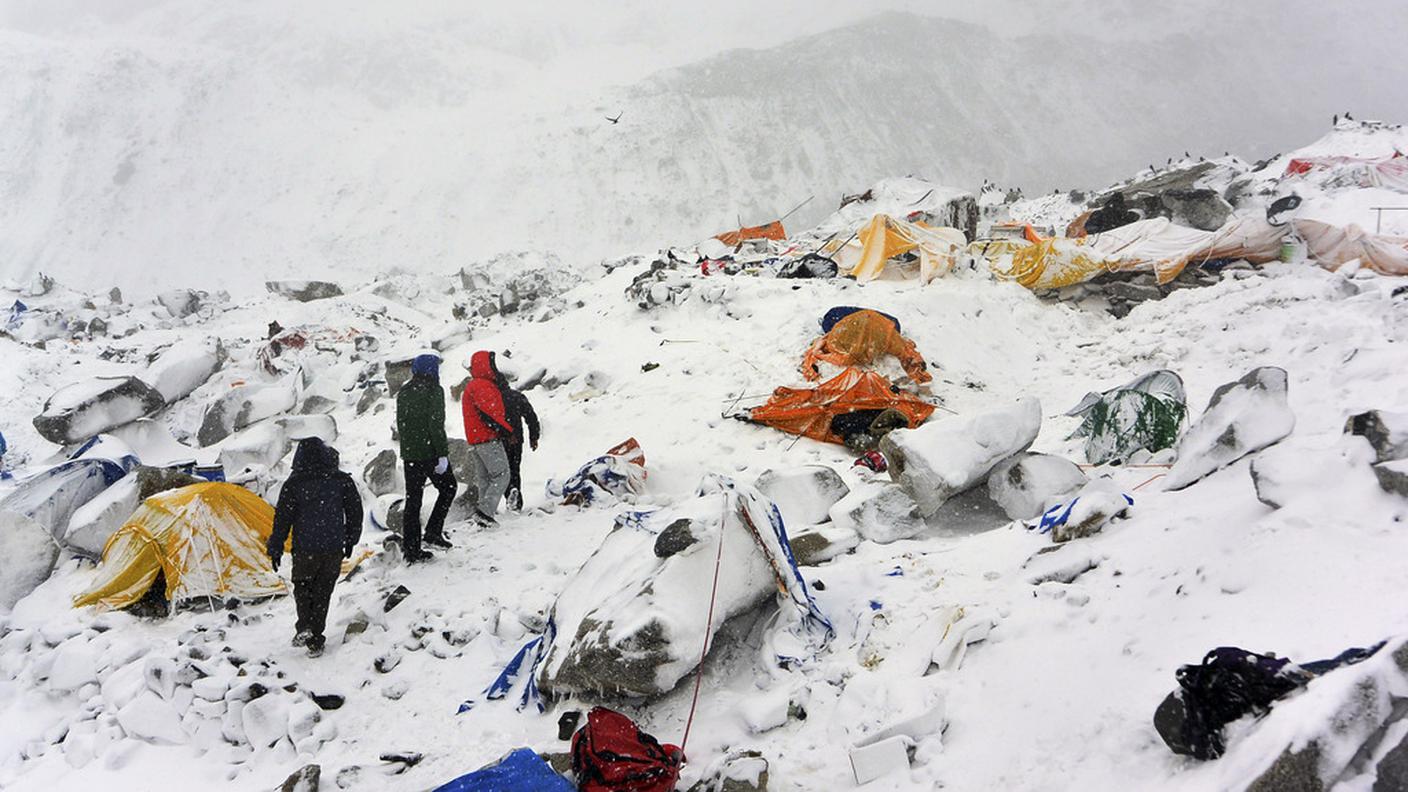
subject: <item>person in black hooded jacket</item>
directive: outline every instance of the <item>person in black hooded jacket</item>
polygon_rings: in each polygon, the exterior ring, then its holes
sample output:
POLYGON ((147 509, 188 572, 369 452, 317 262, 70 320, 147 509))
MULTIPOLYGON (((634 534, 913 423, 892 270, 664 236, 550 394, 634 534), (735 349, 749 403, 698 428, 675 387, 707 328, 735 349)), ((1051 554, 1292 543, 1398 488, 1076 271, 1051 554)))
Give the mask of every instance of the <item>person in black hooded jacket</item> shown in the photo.
POLYGON ((310 656, 321 655, 325 641, 324 631, 331 598, 343 558, 349 558, 360 537, 363 518, 361 499, 351 475, 339 470, 339 454, 317 437, 300 440, 295 452, 291 472, 280 493, 267 550, 274 569, 278 571, 287 539, 292 534, 294 600, 297 613, 294 646, 307 646, 310 656))
POLYGON ((527 423, 528 444, 535 452, 538 447, 540 432, 540 423, 535 411, 524 393, 511 387, 506 377, 501 372, 498 377, 498 385, 503 397, 505 412, 512 433, 503 439, 510 468, 509 486, 504 499, 509 507, 516 511, 521 510, 523 505, 521 474, 521 464, 525 437, 523 423, 527 423))

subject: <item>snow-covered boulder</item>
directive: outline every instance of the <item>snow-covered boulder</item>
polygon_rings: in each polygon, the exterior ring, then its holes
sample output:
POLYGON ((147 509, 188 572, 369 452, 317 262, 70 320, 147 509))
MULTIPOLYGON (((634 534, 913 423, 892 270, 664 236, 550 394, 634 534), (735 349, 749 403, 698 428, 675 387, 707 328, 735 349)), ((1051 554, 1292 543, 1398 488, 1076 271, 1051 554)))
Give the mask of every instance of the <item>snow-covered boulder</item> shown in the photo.
POLYGON ((861 540, 860 534, 852 528, 829 524, 827 525, 809 526, 795 532, 789 529, 790 544, 798 564, 802 566, 815 565, 847 553, 856 548, 861 540))
POLYGON ((1040 516, 1047 508, 1070 497, 1086 483, 1088 477, 1076 464, 1062 457, 1038 453, 1024 453, 1008 459, 993 469, 987 480, 989 495, 1012 520, 1029 520, 1040 516))
POLYGON ((73 513, 63 534, 61 541, 64 546, 74 552, 93 558, 100 557, 108 539, 130 517, 141 503, 138 475, 128 474, 86 503, 73 513))
POLYGON ((266 421, 244 429, 220 444, 219 461, 228 476, 259 466, 266 468, 276 465, 290 450, 291 442, 281 423, 277 421, 266 421))
POLYGON ((946 500, 983 482, 993 468, 1005 459, 1027 449, 1036 438, 1041 424, 1041 405, 1035 398, 1024 398, 1009 407, 975 415, 952 416, 934 421, 914 429, 898 429, 891 432, 881 441, 880 449, 888 461, 891 478, 905 488, 924 516, 933 515, 946 500))
POLYGON ((270 694, 245 703, 241 711, 241 717, 244 734, 250 745, 257 750, 270 747, 289 734, 290 705, 284 696, 270 694))
MULTIPOLYGON (((374 496, 379 497, 404 490, 403 475, 397 452, 392 449, 383 449, 363 469, 363 480, 374 496)), ((468 471, 455 470, 457 478, 468 477, 468 471)))
POLYGON ((289 441, 296 441, 315 437, 330 445, 336 442, 339 435, 337 423, 334 416, 327 414, 281 416, 275 420, 282 427, 289 441))
POLYGON ((915 501, 902 486, 894 484, 868 483, 854 489, 831 508, 830 517, 837 527, 854 531, 867 540, 883 544, 912 537, 925 529, 926 524, 915 501))
POLYGON ((178 289, 159 293, 156 298, 156 302, 166 309, 170 316, 177 319, 184 318, 197 312, 201 306, 201 297, 197 292, 187 289, 178 289))
POLYGON ((49 577, 57 560, 58 548, 48 530, 30 517, 0 510, 0 569, 0 611, 12 608, 18 601, 29 594, 49 577))
POLYGON ((49 670, 48 679, 49 687, 56 691, 65 692, 75 691, 86 685, 97 682, 101 655, 100 647, 95 646, 90 634, 80 634, 60 644, 54 651, 53 662, 49 670))
POLYGON ((175 745, 187 743, 188 737, 181 724, 181 718, 174 707, 151 691, 144 691, 139 693, 116 712, 117 719, 124 731, 131 736, 152 743, 162 745, 175 745))
POLYGON ((1280 508, 1296 498, 1308 495, 1316 498, 1325 488, 1354 475, 1366 475, 1374 459, 1374 451, 1364 439, 1350 436, 1328 449, 1302 447, 1294 444, 1278 444, 1259 453, 1250 461, 1249 470, 1258 500, 1273 508, 1280 508))
POLYGON ((161 394, 136 377, 95 378, 60 389, 47 400, 42 413, 33 419, 33 424, 40 435, 51 442, 62 445, 83 442, 96 435, 155 413, 166 404, 161 394))
MULTIPOLYGON (((792 575, 771 532, 768 502, 752 489, 707 476, 699 497, 678 506, 645 515, 624 516, 561 592, 551 614, 558 631, 546 649, 538 679, 541 690, 556 694, 588 692, 600 695, 639 697, 665 694, 696 666, 705 645, 727 620, 756 608, 779 589, 779 574, 792 575), (667 526, 678 526, 685 520, 693 541, 662 559, 654 551, 658 536, 667 526), (721 542, 722 550, 712 628, 706 632, 699 617, 710 607, 711 587, 721 542), (750 520, 760 532, 756 535, 747 525, 750 520)), ((794 580, 784 580, 790 591, 794 580)))
POLYGON ((1177 460, 1164 481, 1165 489, 1172 490, 1184 488, 1217 470, 1281 440, 1290 434, 1295 424, 1295 417, 1287 402, 1288 378, 1285 370, 1274 367, 1261 367, 1251 371, 1236 381, 1224 384, 1215 390, 1205 411, 1190 427, 1177 446, 1177 460))
POLYGON ((234 432, 260 421, 291 410, 297 404, 298 392, 296 375, 278 383, 244 385, 232 389, 207 407, 196 438, 202 447, 213 445, 228 437, 234 432))
POLYGON ((150 365, 141 379, 161 395, 166 404, 171 404, 185 397, 209 380, 225 361, 225 350, 217 338, 193 338, 176 343, 160 354, 150 365))
POLYGON ((849 493, 849 488, 836 471, 826 465, 810 465, 796 468, 766 471, 759 476, 755 484, 756 488, 775 503, 789 528, 820 523, 828 520, 831 507, 849 493))
POLYGON ((283 280, 279 281, 266 281, 265 286, 270 293, 301 302, 308 302, 340 296, 344 293, 339 285, 335 283, 318 281, 306 281, 283 280))
POLYGON ((1069 508, 1064 511, 1066 518, 1051 531, 1053 542, 1059 543, 1090 536, 1101 531, 1110 520, 1125 515, 1130 507, 1130 502, 1123 490, 1109 478, 1098 478, 1090 481, 1076 493, 1069 508))
POLYGON ((1386 492, 1408 497, 1408 459, 1380 463, 1373 466, 1373 470, 1382 488, 1386 492))
POLYGON ((1348 419, 1345 426, 1346 433, 1365 437, 1376 454, 1375 462, 1384 462, 1397 459, 1408 458, 1408 412, 1392 412, 1380 410, 1374 410, 1355 415, 1348 419))

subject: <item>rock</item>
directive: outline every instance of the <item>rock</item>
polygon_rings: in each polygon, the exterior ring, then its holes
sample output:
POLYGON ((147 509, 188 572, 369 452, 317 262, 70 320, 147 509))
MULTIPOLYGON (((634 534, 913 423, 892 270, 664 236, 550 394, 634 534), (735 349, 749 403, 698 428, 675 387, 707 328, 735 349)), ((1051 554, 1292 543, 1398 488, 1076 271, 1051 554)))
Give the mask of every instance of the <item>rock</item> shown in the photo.
POLYGON ((880 449, 888 461, 891 478, 902 486, 917 504, 922 515, 930 516, 948 499, 981 483, 999 462, 1030 447, 1040 429, 1041 419, 1040 403, 1036 399, 1026 398, 1007 408, 976 415, 954 416, 934 421, 915 429, 895 429, 882 440, 880 449))
POLYGON ((0 557, 5 560, 0 565, 0 611, 8 610, 48 579, 58 558, 59 549, 48 530, 33 518, 7 511, 0 511, 0 557))
POLYGON ((1085 484, 1087 477, 1077 465, 1062 457, 1037 453, 1024 453, 1008 459, 993 469, 987 481, 989 495, 1012 520, 1029 520, 1038 517, 1050 506, 1066 500, 1085 484))
POLYGON ((308 302, 340 296, 344 293, 340 286, 335 283, 318 281, 303 281, 286 280, 282 281, 266 281, 265 286, 270 293, 301 302, 308 302))
POLYGON ((396 451, 392 449, 383 449, 363 469, 363 479, 373 495, 377 497, 402 491, 404 487, 403 474, 396 451))
POLYGON ((1355 415, 1348 419, 1345 426, 1346 433, 1365 437, 1376 453, 1375 462, 1385 462, 1408 457, 1408 412, 1391 412, 1379 410, 1374 410, 1355 415))
POLYGON ((1395 746, 1385 753, 1376 766, 1376 777, 1371 792, 1401 792, 1408 789, 1408 734, 1405 734, 1395 746))
POLYGON ((322 414, 312 415, 294 415, 282 416, 274 419, 284 431, 288 439, 293 442, 310 438, 317 438, 332 446, 337 440, 339 435, 336 420, 332 415, 322 414))
POLYGON ((1329 449, 1309 448, 1291 443, 1279 444, 1257 454, 1250 463, 1249 470, 1258 500, 1273 508, 1280 508, 1296 498, 1306 495, 1317 498, 1322 488, 1368 469, 1375 454, 1367 441, 1354 437, 1329 449))
POLYGON ((767 792, 768 786, 769 762, 758 751, 735 751, 709 766, 701 779, 689 788, 689 792, 767 792))
POLYGON ((395 589, 389 593, 385 599, 383 606, 383 612, 388 613, 395 608, 411 594, 411 591, 403 585, 397 585, 395 589))
POLYGON ((392 701, 399 701, 409 690, 409 682, 402 680, 390 684, 383 687, 381 691, 382 696, 392 701))
POLYGON ((232 478, 242 472, 258 467, 269 468, 277 464, 292 449, 292 443, 280 424, 275 421, 267 421, 244 429, 220 443, 219 461, 228 478, 232 478))
POLYGON ((1130 504, 1121 488, 1108 478, 1098 478, 1090 481, 1075 494, 1074 501, 1065 522, 1052 528, 1052 542, 1060 543, 1093 535, 1101 531, 1110 520, 1127 513, 1130 504))
POLYGON ((918 505, 904 488, 896 484, 880 484, 872 483, 857 488, 831 507, 830 516, 837 527, 855 531, 861 538, 883 544, 912 537, 927 527, 918 505))
POLYGON ((345 704, 345 696, 338 694, 322 694, 310 693, 311 698, 319 708, 326 711, 330 711, 339 709, 345 704))
POLYGON ((171 317, 178 319, 184 318, 197 312, 201 306, 201 298, 196 292, 186 289, 178 289, 160 293, 155 300, 166 309, 171 317))
POLYGON ((289 707, 288 722, 288 735, 291 741, 296 745, 313 736, 315 730, 322 719, 322 709, 309 698, 295 703, 289 707))
POLYGON ((139 694, 116 712, 117 721, 128 735, 154 744, 167 745, 185 744, 188 740, 188 736, 181 726, 181 718, 171 704, 148 690, 139 694))
POLYGON ((835 470, 825 465, 811 465, 792 469, 766 471, 758 477, 755 486, 776 505, 789 529, 828 521, 830 508, 849 493, 849 488, 835 470))
POLYGON ((249 681, 232 686, 225 695, 226 702, 247 702, 259 699, 267 695, 269 691, 266 685, 257 681, 249 681))
POLYGON ((402 655, 393 650, 376 658, 373 664, 376 671, 383 674, 389 673, 399 665, 402 659, 402 655))
POLYGON ((175 469, 138 466, 130 475, 136 479, 138 501, 144 501, 154 495, 171 490, 200 483, 205 483, 205 479, 187 474, 175 469))
POLYGON ((283 696, 267 695, 246 703, 242 709, 241 715, 244 732, 249 743, 257 750, 270 747, 289 734, 289 705, 283 696))
POLYGON ((412 358, 407 358, 402 360, 388 361, 385 365, 385 378, 389 396, 394 399, 398 394, 400 389, 412 378, 412 358))
POLYGON ((293 377, 277 383, 244 385, 232 389, 208 406, 196 438, 202 447, 210 446, 227 438, 234 432, 266 419, 293 409, 297 402, 298 391, 293 377))
POLYGON ((1288 376, 1282 368, 1262 367, 1253 370, 1236 381, 1222 385, 1214 393, 1206 410, 1190 427, 1177 446, 1177 460, 1164 480, 1165 490, 1181 489, 1249 454, 1267 447, 1288 436, 1294 428, 1295 418, 1287 402, 1288 376))
POLYGON ((145 660, 143 664, 144 681, 148 689, 166 700, 171 700, 175 692, 177 667, 175 661, 168 657, 156 655, 150 655, 145 660))
POLYGON ((99 558, 108 539, 134 512, 142 500, 137 475, 128 474, 75 511, 71 517, 61 540, 64 547, 76 553, 92 558, 99 558))
POLYGON ((364 389, 358 400, 355 410, 358 416, 362 415, 375 407, 385 395, 385 391, 378 385, 370 385, 364 389))
POLYGON ((1151 283, 1145 284, 1123 281, 1115 281, 1103 284, 1099 287, 1109 296, 1132 302, 1141 302, 1149 300, 1156 300, 1162 298, 1162 293, 1156 284, 1151 283))
POLYGON ((286 779, 276 792, 316 792, 320 789, 321 767, 317 764, 309 764, 296 771, 286 779))
POLYGON ((1380 484, 1384 491, 1404 497, 1408 497, 1408 459, 1380 463, 1373 466, 1373 470, 1380 484))
POLYGON ((1064 584, 1072 583, 1086 572, 1098 567, 1101 562, 1089 545, 1070 545, 1061 544, 1046 546, 1029 558, 1022 566, 1027 582, 1033 585, 1038 585, 1052 581, 1064 584))
POLYGON ((171 404, 187 396, 209 380, 225 361, 226 353, 218 339, 204 338, 181 341, 168 348, 149 366, 141 379, 161 395, 166 404, 171 404))
POLYGON ((100 659, 100 652, 86 635, 80 635, 66 641, 54 650, 53 662, 49 670, 48 679, 49 687, 59 692, 70 692, 97 681, 100 659))
POLYGON ((123 303, 123 297, 120 288, 116 287, 112 287, 108 293, 109 302, 116 305, 123 303))
POLYGON ((789 540, 795 558, 800 566, 813 566, 854 550, 861 540, 860 534, 853 528, 836 525, 806 527, 795 533, 789 532, 789 540))
POLYGON ((197 698, 213 702, 223 702, 230 686, 229 680, 219 676, 206 676, 192 683, 192 692, 197 698))
POLYGON ((324 414, 329 413, 338 406, 338 402, 324 396, 314 394, 306 397, 299 408, 299 413, 303 415, 324 414))
POLYGON ((166 405, 161 394, 136 377, 94 378, 59 390, 46 401, 43 412, 32 421, 40 435, 51 442, 63 445, 85 442, 94 436, 155 413, 166 405))
POLYGON ((659 558, 667 558, 686 549, 698 541, 691 531, 692 522, 685 517, 669 525, 658 535, 654 544, 654 554, 659 558))

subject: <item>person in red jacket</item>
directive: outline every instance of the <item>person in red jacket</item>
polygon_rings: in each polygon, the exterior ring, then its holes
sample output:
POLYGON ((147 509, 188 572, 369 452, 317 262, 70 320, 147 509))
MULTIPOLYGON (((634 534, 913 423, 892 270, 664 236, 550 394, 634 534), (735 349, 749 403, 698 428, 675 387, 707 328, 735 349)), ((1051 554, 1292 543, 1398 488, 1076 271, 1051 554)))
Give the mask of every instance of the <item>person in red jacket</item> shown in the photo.
POLYGON ((510 482, 510 467, 503 440, 513 434, 507 419, 493 352, 480 350, 472 355, 470 366, 471 378, 463 393, 462 408, 466 439, 469 445, 471 464, 470 475, 478 493, 475 519, 482 524, 491 525, 496 522, 494 516, 510 482))

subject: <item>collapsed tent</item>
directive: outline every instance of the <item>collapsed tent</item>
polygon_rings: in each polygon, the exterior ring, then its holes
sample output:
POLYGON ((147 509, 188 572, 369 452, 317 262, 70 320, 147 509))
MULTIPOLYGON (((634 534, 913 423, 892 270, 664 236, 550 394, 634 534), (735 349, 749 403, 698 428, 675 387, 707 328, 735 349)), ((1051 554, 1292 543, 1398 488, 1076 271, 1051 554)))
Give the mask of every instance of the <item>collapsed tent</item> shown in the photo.
POLYGON ((643 491, 647 473, 644 454, 635 438, 630 438, 606 452, 606 454, 587 463, 565 481, 549 480, 546 486, 547 493, 552 497, 563 499, 564 505, 589 505, 602 496, 618 499, 637 494, 643 491))
POLYGON ((731 247, 736 247, 745 241, 757 239, 776 240, 786 240, 786 233, 781 221, 777 220, 760 226, 750 227, 744 227, 737 230, 718 234, 714 238, 731 247))
POLYGON ((896 322, 885 315, 871 310, 858 310, 835 323, 829 331, 815 341, 805 353, 801 367, 802 375, 809 381, 815 381, 821 377, 820 363, 824 362, 843 367, 868 365, 887 355, 896 357, 914 383, 924 383, 932 380, 925 361, 913 342, 900 333, 896 322))
POLYGON ((1086 437, 1085 452, 1090 464, 1123 463, 1138 449, 1154 452, 1173 447, 1182 431, 1187 414, 1186 399, 1182 380, 1176 373, 1168 370, 1156 370, 1119 387, 1100 393, 1090 393, 1066 415, 1082 417, 1082 422, 1069 438, 1086 437))
POLYGON ((112 442, 106 447, 114 453, 88 453, 95 450, 86 445, 71 460, 49 468, 25 479, 0 502, 0 510, 27 517, 44 528, 57 540, 64 535, 73 513, 97 496, 135 467, 138 460, 112 442))
POLYGON ((1080 239, 1048 238, 1016 250, 1010 257, 1000 256, 990 261, 994 273, 1001 278, 1015 281, 1032 290, 1055 289, 1087 281, 1106 272, 1152 271, 1160 284, 1172 282, 1188 265, 1223 259, 1244 259, 1252 263, 1266 263, 1278 259, 1285 228, 1273 226, 1260 217, 1244 216, 1233 218, 1216 231, 1204 231, 1175 224, 1164 218, 1144 220, 1080 239))
POLYGON ((1381 158, 1359 158, 1344 156, 1298 157, 1290 160, 1282 178, 1306 176, 1326 171, 1338 186, 1383 187, 1408 192, 1408 157, 1396 151, 1392 156, 1381 158))
POLYGON ((1371 234, 1355 225, 1340 227, 1313 220, 1296 220, 1292 223, 1297 234, 1305 241, 1309 255, 1326 269, 1333 271, 1356 258, 1364 266, 1382 275, 1408 275, 1408 237, 1400 237, 1371 234))
POLYGON ((265 547, 272 530, 274 508, 246 488, 226 483, 203 483, 161 493, 149 498, 107 542, 96 579, 87 591, 75 597, 75 607, 94 605, 115 609, 128 607, 142 599, 160 575, 164 575, 166 600, 173 603, 200 598, 260 598, 286 593, 285 583, 273 572, 265 547))
POLYGON ((860 243, 859 256, 854 255, 854 245, 841 247, 838 262, 859 282, 871 281, 882 276, 889 261, 903 255, 917 252, 920 264, 919 279, 924 284, 954 269, 968 241, 962 231, 952 228, 927 226, 921 223, 913 223, 883 214, 877 214, 856 233, 860 243))
POLYGON ((935 407, 912 394, 899 390, 880 374, 850 366, 836 376, 814 388, 778 387, 767 403, 747 411, 743 419, 824 442, 846 444, 846 434, 836 421, 863 412, 873 419, 888 410, 898 411, 908 422, 908 428, 915 428, 929 418, 935 407))

